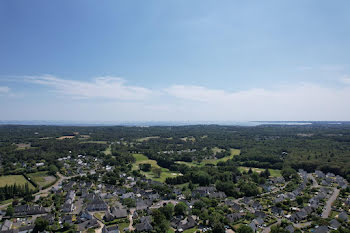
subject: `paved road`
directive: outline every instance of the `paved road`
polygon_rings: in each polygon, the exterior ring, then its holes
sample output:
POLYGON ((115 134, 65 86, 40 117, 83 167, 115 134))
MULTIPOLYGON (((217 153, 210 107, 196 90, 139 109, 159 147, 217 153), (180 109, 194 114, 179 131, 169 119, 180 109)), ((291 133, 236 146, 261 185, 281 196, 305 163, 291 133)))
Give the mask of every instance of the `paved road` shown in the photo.
POLYGON ((136 208, 132 208, 131 210, 130 208, 129 223, 129 231, 133 231, 134 230, 133 223, 133 217, 132 219, 135 209, 136 208))
POLYGON ((308 174, 308 178, 312 180, 313 184, 312 183, 312 188, 319 188, 320 187, 317 181, 314 176, 310 173, 308 174))
POLYGON ((328 218, 330 214, 332 205, 333 203, 337 198, 340 192, 340 190, 336 188, 334 188, 333 193, 329 199, 328 200, 326 204, 322 213, 322 218, 328 218))

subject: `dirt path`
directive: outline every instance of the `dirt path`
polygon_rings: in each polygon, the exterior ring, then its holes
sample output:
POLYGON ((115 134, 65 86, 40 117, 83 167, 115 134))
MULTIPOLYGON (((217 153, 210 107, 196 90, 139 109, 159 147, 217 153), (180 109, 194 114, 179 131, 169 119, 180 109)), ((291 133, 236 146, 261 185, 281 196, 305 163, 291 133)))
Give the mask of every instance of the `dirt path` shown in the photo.
POLYGON ((340 190, 336 188, 334 188, 333 193, 329 199, 328 200, 326 204, 322 213, 322 218, 328 218, 330 214, 332 205, 333 203, 337 198, 340 192, 340 190))

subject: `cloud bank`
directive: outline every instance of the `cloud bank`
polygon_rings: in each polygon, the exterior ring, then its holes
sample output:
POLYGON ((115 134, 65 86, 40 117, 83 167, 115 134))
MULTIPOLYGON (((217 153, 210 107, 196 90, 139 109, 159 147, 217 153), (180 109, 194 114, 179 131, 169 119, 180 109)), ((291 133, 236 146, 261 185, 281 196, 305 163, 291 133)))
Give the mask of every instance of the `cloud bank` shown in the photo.
MULTIPOLYGON (((339 81, 344 85, 330 86, 324 86, 313 83, 300 83, 291 85, 277 86, 269 88, 254 88, 241 91, 230 91, 222 89, 215 89, 203 86, 183 85, 173 85, 156 90, 144 87, 129 85, 124 79, 113 77, 100 77, 87 81, 80 81, 64 79, 46 75, 47 76, 28 76, 23 79, 27 82, 43 87, 46 92, 54 92, 55 96, 45 103, 38 101, 31 106, 26 104, 22 109, 19 102, 12 111, 12 106, 7 107, 7 112, 3 115, 4 119, 17 115, 21 115, 21 110, 26 111, 34 111, 29 114, 33 119, 46 119, 45 115, 50 120, 84 120, 129 121, 233 121, 269 120, 350 120, 350 108, 348 104, 350 97, 350 81, 349 76, 344 76, 339 81), (46 113, 48 108, 52 109, 50 113, 46 113), (57 100, 56 96, 64 97, 57 100), (67 112, 71 113, 68 117, 67 112), (72 115, 76 118, 71 119, 72 115)), ((8 87, 0 87, 0 93, 10 92, 8 87)), ((46 94, 41 90, 42 96, 46 94)))
POLYGON ((116 77, 98 77, 90 82, 84 81, 69 80, 63 79, 48 75, 43 76, 29 76, 24 79, 27 81, 36 84, 47 86, 53 89, 59 94, 76 98, 86 99, 95 98, 115 99, 120 100, 140 100, 144 99, 148 97, 152 94, 152 91, 146 88, 134 86, 127 85, 124 79, 116 77))

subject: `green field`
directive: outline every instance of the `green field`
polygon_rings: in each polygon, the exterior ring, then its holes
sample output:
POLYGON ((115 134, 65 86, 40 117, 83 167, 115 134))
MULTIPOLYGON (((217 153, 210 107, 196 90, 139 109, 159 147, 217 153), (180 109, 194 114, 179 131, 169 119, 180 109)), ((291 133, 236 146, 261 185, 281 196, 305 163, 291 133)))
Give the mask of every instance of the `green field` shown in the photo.
POLYGON ((179 175, 179 173, 175 173, 168 170, 170 169, 160 167, 157 163, 157 161, 149 159, 149 158, 142 154, 133 154, 133 155, 136 160, 136 161, 133 165, 133 170, 138 170, 139 168, 139 164, 151 164, 152 168, 161 168, 161 176, 156 178, 152 172, 153 171, 147 172, 145 172, 141 171, 141 173, 145 175, 148 178, 157 181, 161 182, 165 182, 166 178, 170 177, 174 177, 179 175))
POLYGON ((57 179, 53 176, 47 175, 49 174, 45 171, 41 171, 43 172, 39 172, 27 174, 28 177, 35 183, 40 187, 43 187, 50 184, 56 180, 57 179))
POLYGON ((196 232, 198 228, 196 227, 194 228, 188 229, 182 232, 185 233, 195 233, 196 232))
POLYGON ((112 154, 112 150, 111 145, 109 145, 104 152, 105 155, 111 155, 112 154))
MULTIPOLYGON (((281 171, 276 169, 269 169, 270 173, 272 177, 278 177, 282 176, 281 173, 281 171)), ((239 167, 239 169, 242 173, 244 171, 249 171, 250 167, 246 167, 243 166, 239 167)), ((253 171, 259 173, 265 170, 266 169, 258 168, 251 168, 253 171)))
MULTIPOLYGON (((210 159, 201 161, 200 163, 198 162, 193 161, 191 162, 178 161, 175 163, 184 164, 190 167, 196 166, 199 167, 207 165, 205 164, 210 164, 217 165, 217 163, 222 162, 224 162, 228 160, 233 158, 235 156, 240 154, 240 150, 238 149, 230 149, 230 156, 225 157, 218 159, 210 159)), ((220 150, 218 147, 217 150, 220 150)), ((214 150, 215 148, 211 149, 214 150)))
POLYGON ((32 189, 34 189, 34 186, 26 180, 24 176, 22 175, 10 175, 6 176, 0 176, 0 187, 3 187, 7 185, 11 185, 15 184, 20 185, 25 185, 27 183, 29 184, 29 188, 32 189))

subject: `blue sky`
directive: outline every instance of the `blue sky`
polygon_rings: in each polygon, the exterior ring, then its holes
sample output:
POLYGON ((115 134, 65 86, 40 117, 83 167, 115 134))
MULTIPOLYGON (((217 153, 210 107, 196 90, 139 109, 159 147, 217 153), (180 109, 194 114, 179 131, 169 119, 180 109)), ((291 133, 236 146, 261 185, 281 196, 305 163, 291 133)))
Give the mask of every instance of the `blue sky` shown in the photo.
POLYGON ((26 1, 0 1, 0 105, 1 109, 0 120, 65 120, 98 121, 164 121, 181 120, 195 121, 199 120, 222 121, 271 120, 350 120, 350 109, 348 105, 350 98, 350 24, 350 1, 295 0, 285 1, 190 1, 186 0, 132 1, 26 1))

